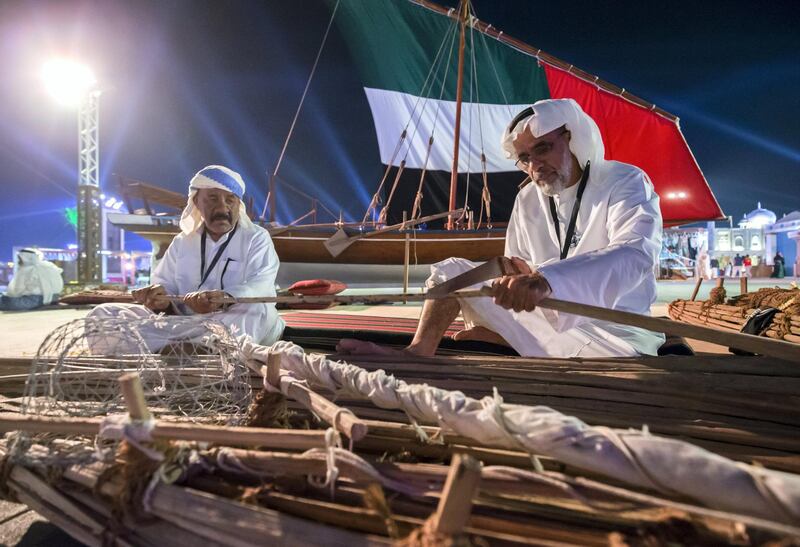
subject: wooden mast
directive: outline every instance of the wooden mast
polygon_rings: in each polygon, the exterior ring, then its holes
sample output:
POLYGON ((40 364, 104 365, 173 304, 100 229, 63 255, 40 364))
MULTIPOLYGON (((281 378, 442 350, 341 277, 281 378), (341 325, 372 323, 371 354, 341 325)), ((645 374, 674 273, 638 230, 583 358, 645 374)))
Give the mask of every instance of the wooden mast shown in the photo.
MULTIPOLYGON (((469 0, 462 0, 459 7, 460 29, 457 88, 454 139, 453 161, 451 174, 449 198, 449 210, 452 211, 456 209, 456 198, 460 141, 460 130, 462 103, 463 73, 465 42, 466 24, 469 13, 469 0)), ((455 226, 454 218, 450 217, 447 223, 447 230, 453 230, 455 226)))

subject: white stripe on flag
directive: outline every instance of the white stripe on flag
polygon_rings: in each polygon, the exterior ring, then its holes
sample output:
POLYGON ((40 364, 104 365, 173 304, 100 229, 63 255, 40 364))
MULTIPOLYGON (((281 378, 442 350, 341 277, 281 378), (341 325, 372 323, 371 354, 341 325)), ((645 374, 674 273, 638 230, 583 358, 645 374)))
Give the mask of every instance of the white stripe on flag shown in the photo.
MULTIPOLYGON (((407 139, 394 162, 397 166, 404 157, 408 168, 422 169, 429 138, 435 125, 434 143, 427 168, 431 170, 451 171, 452 163, 456 102, 431 99, 422 99, 410 94, 371 88, 364 88, 370 105, 376 130, 382 162, 388 164, 404 129, 411 118, 412 109, 417 105, 412 123, 408 127, 407 139)), ((529 105, 501 105, 462 102, 461 132, 458 172, 481 172, 481 139, 486 157, 488 172, 506 172, 516 170, 513 161, 506 158, 500 146, 500 139, 505 128, 514 116, 529 105), (483 140, 478 115, 481 116, 483 140)))

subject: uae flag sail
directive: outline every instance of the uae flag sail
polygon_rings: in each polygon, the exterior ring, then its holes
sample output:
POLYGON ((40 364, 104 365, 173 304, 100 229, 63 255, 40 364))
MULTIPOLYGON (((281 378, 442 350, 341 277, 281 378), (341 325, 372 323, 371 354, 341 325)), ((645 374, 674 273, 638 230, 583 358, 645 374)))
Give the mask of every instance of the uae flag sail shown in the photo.
MULTIPOLYGON (((507 222, 520 183, 526 178, 503 153, 499 145, 502 132, 516 114, 539 99, 574 98, 597 123, 605 141, 606 158, 637 165, 649 175, 659 193, 665 225, 725 218, 680 130, 677 117, 545 53, 505 35, 471 16, 464 35, 464 58, 457 207, 467 202, 478 222, 479 210, 485 223, 484 176, 490 193, 492 221, 507 222)), ((459 13, 422 0, 339 0, 336 19, 358 67, 374 121, 382 164, 389 166, 377 194, 388 207, 387 222, 400 222, 404 211, 420 216, 447 210, 456 118, 459 13)))

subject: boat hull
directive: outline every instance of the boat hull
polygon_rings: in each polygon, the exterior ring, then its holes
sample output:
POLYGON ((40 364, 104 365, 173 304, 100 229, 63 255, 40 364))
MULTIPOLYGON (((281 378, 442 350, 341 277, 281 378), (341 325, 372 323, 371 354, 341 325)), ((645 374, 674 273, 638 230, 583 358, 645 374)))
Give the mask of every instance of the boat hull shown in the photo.
POLYGON ((362 238, 354 242, 338 256, 333 257, 324 246, 324 242, 333 235, 333 231, 316 231, 296 230, 273 235, 273 241, 281 261, 313 263, 401 265, 405 263, 405 250, 407 244, 409 249, 409 264, 431 264, 455 256, 466 258, 477 261, 484 261, 503 254, 505 241, 505 231, 464 231, 454 232, 436 231, 396 232, 362 238))
MULTIPOLYGON (((420 230, 405 232, 390 232, 357 239, 338 256, 333 257, 324 244, 337 230, 333 227, 327 228, 281 227, 270 230, 277 254, 282 262, 328 264, 358 264, 403 265, 405 261, 405 250, 408 243, 410 264, 430 264, 452 257, 461 257, 476 261, 484 261, 503 254, 505 242, 505 229, 448 231, 440 230, 420 230)), ((137 234, 150 241, 156 258, 160 259, 179 230, 178 226, 170 220, 144 215, 116 214, 109 217, 112 223, 123 229, 137 234)), ((357 237, 361 234, 356 230, 348 230, 349 237, 357 237)))

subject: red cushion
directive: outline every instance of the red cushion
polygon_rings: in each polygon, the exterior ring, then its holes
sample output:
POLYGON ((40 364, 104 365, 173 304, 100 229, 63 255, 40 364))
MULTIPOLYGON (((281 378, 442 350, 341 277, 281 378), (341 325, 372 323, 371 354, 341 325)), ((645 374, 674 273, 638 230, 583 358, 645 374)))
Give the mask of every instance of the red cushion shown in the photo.
POLYGON ((298 281, 288 288, 288 292, 297 295, 332 295, 340 293, 347 288, 346 284, 339 281, 322 279, 310 280, 298 281))

